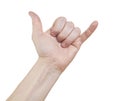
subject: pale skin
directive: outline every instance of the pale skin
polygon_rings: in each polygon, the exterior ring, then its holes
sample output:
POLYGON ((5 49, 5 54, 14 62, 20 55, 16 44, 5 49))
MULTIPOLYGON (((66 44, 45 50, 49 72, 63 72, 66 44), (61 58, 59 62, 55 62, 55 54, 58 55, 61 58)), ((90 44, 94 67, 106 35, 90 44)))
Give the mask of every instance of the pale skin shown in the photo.
POLYGON ((57 18, 53 24, 51 28, 44 32, 42 28, 42 24, 40 19, 38 15, 33 12, 29 12, 30 17, 31 15, 32 20, 32 24, 33 28, 32 37, 37 52, 39 57, 37 61, 30 71, 26 76, 21 82, 15 90, 7 100, 8 101, 44 101, 49 92, 61 74, 71 62, 72 61, 79 50, 81 46, 95 30, 97 27, 99 22, 95 21, 81 34, 80 28, 79 27, 75 27, 73 23, 68 21, 67 20, 66 18, 62 17, 57 18))

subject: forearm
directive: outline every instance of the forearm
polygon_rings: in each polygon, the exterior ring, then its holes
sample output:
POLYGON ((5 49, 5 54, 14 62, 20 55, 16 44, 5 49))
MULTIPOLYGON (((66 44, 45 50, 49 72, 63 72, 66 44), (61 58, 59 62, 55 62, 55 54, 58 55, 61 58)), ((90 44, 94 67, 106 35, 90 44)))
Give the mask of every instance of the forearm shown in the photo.
POLYGON ((18 86, 11 96, 9 97, 7 101, 44 101, 45 98, 52 87, 56 81, 59 77, 61 73, 60 71, 56 69, 55 65, 54 65, 50 62, 43 59, 38 59, 38 60, 31 70, 28 74, 18 86))

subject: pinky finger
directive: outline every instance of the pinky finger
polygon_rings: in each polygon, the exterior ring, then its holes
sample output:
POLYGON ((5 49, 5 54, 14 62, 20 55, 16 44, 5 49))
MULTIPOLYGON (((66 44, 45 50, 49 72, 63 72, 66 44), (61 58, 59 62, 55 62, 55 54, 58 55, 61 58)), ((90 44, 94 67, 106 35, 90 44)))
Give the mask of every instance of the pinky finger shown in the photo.
POLYGON ((98 24, 97 20, 96 22, 95 20, 88 28, 85 32, 84 31, 80 37, 81 37, 81 43, 84 43, 90 36, 95 30, 97 28, 98 24))

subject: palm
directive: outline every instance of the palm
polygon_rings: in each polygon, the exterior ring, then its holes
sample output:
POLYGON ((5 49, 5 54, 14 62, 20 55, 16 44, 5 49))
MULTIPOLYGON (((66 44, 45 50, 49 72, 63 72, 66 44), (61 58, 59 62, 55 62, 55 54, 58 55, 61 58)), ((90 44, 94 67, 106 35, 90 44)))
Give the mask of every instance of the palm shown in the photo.
POLYGON ((40 34, 38 41, 39 39, 38 43, 34 43, 37 44, 36 48, 38 53, 40 57, 48 57, 52 59, 50 60, 55 60, 59 63, 58 64, 64 65, 64 62, 67 66, 68 65, 70 61, 71 61, 77 52, 78 51, 77 47, 76 47, 72 45, 69 45, 71 46, 65 48, 61 47, 61 43, 59 43, 56 39, 56 37, 51 36, 49 32, 45 33, 44 32, 41 36, 40 34))

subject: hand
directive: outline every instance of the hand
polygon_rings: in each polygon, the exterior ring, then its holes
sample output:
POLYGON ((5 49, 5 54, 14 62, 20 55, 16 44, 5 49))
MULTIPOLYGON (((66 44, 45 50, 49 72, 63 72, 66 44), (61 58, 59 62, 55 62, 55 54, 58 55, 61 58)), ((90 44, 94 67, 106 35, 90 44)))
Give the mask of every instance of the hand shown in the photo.
POLYGON ((40 18, 35 13, 31 12, 29 12, 30 17, 31 15, 32 20, 33 30, 32 34, 32 38, 36 48, 37 52, 39 56, 39 58, 42 58, 46 60, 49 60, 51 63, 52 64, 56 65, 59 70, 63 71, 73 59, 76 54, 80 48, 80 47, 86 40, 94 31, 97 27, 98 23, 97 21, 94 21, 84 33, 80 34, 81 33, 79 28, 78 27, 74 27, 74 25, 73 23, 66 20, 66 18, 62 17, 57 18, 54 23, 52 27, 45 32, 43 32, 42 28, 42 24, 40 18))

